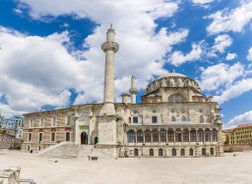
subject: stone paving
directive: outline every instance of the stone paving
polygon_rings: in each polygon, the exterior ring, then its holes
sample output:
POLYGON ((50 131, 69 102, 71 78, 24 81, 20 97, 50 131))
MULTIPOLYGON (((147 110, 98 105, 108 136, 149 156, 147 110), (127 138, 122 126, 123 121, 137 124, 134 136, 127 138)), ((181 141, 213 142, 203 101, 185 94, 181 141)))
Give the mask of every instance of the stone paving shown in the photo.
POLYGON ((0 168, 10 168, 16 166, 20 166, 21 168, 20 178, 27 178, 32 179, 38 184, 53 184, 57 183, 66 184, 76 184, 80 183, 91 184, 122 184, 126 183, 137 184, 142 183, 149 184, 164 184, 168 183, 175 184, 227 184, 252 184, 252 152, 227 153, 224 157, 187 158, 129 158, 113 160, 102 160, 100 159, 91 161, 87 158, 69 159, 45 158, 37 157, 36 154, 25 153, 16 151, 0 150, 0 168))

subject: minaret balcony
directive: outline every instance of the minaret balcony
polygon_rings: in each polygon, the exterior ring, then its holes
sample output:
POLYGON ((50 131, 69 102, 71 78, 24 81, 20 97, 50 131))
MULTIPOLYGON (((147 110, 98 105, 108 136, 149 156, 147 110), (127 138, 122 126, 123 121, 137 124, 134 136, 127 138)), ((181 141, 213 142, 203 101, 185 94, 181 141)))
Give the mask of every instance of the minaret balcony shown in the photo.
POLYGON ((109 50, 113 50, 111 51, 117 52, 119 49, 119 44, 115 42, 110 41, 106 41, 108 42, 103 43, 101 47, 104 52, 105 52, 109 50))

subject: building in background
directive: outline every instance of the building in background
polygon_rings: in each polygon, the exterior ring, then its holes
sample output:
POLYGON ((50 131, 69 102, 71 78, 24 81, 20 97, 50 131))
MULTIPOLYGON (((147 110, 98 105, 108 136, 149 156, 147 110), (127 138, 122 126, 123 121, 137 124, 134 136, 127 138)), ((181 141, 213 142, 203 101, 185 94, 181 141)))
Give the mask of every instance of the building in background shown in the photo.
POLYGON ((252 148, 252 123, 250 124, 241 124, 234 128, 226 130, 223 130, 223 135, 225 136, 224 147, 224 151, 238 151, 251 150, 252 148))
POLYGON ((8 118, 9 119, 3 117, 0 113, 0 148, 7 148, 14 147, 16 148, 21 147, 21 143, 23 135, 23 118, 21 117, 16 117, 12 119, 8 118))
POLYGON ((199 84, 194 80, 180 73, 168 73, 158 78, 147 85, 145 93, 142 97, 142 103, 136 103, 136 95, 138 91, 136 84, 136 77, 137 73, 132 75, 131 82, 129 89, 130 94, 122 94, 122 102, 118 103, 114 103, 114 54, 119 50, 119 46, 114 39, 115 33, 112 26, 108 29, 106 42, 102 45, 102 49, 105 53, 104 96, 103 104, 86 104, 69 108, 39 112, 25 114, 24 139, 22 146, 22 151, 37 152, 44 155, 51 156, 71 157, 93 155, 105 158, 132 157, 191 157, 214 156, 222 156, 223 151, 222 146, 222 125, 220 112, 221 110, 218 105, 211 96, 207 97, 201 92, 199 84))

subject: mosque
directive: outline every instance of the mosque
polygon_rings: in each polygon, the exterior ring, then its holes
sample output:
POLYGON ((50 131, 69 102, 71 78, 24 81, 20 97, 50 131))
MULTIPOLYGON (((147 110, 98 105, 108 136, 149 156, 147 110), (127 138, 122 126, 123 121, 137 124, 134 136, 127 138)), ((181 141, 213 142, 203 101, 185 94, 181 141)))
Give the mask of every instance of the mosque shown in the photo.
POLYGON ((134 74, 132 76, 129 94, 122 94, 122 102, 118 103, 114 103, 114 55, 119 50, 119 46, 115 41, 115 32, 112 26, 107 30, 106 41, 101 47, 105 54, 104 95, 103 103, 97 104, 86 104, 63 109, 52 110, 25 114, 24 135, 24 141, 22 145, 21 151, 37 153, 48 156, 71 157, 78 157, 92 155, 102 158, 137 157, 190 157, 219 156, 223 156, 222 139, 222 134, 221 110, 211 95, 207 97, 201 92, 199 84, 194 80, 182 74, 173 72, 161 76, 146 86, 145 93, 141 98, 141 103, 136 103, 136 95, 138 91, 136 84, 136 78, 134 74))

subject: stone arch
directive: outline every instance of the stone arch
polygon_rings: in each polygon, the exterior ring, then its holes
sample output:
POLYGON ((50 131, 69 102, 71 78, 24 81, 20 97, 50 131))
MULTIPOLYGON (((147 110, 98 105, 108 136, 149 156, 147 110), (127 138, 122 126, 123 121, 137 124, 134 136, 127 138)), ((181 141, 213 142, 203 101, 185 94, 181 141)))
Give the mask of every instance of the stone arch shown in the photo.
POLYGON ((204 117, 201 115, 199 119, 200 123, 204 123, 204 117))
POLYGON ((145 142, 151 142, 151 133, 149 129, 146 129, 144 133, 145 138, 145 142))
POLYGON ((160 142, 166 142, 166 130, 165 129, 161 129, 160 132, 160 142))
POLYGON ((187 98, 182 94, 178 93, 175 93, 171 94, 168 98, 168 102, 186 102, 187 100, 187 98))
POLYGON ((194 151, 193 148, 190 148, 189 151, 189 155, 192 156, 194 155, 194 151))
POLYGON ((127 133, 128 144, 129 143, 134 143, 136 139, 135 140, 136 135, 135 137, 135 131, 132 129, 130 129, 127 133))
POLYGON ((159 142, 158 134, 159 134, 157 129, 155 129, 152 131, 153 141, 154 142, 159 142))
POLYGON ((88 144, 88 134, 86 132, 82 132, 80 136, 81 144, 88 144))
POLYGON ((206 156, 206 149, 204 148, 202 148, 202 156, 206 156))
POLYGON ((138 156, 138 149, 136 147, 134 150, 134 156, 138 156))
POLYGON ((158 151, 158 153, 160 157, 163 156, 163 149, 161 147, 158 151))
POLYGON ((176 121, 176 120, 175 116, 172 116, 171 119, 171 121, 176 121))
POLYGON ((175 148, 173 148, 172 151, 172 156, 176 156, 177 154, 177 152, 175 148))
POLYGON ((143 142, 143 133, 141 129, 137 130, 137 142, 143 143, 141 142, 143 142))
POLYGON ((210 131, 207 127, 207 129, 205 129, 205 140, 206 142, 210 142, 210 131))
POLYGON ((183 156, 185 156, 185 149, 183 147, 180 151, 180 155, 183 156))
POLYGON ((181 119, 182 121, 186 121, 186 117, 183 115, 181 119))
POLYGON ((151 148, 149 151, 149 155, 152 156, 154 156, 154 150, 151 148))

